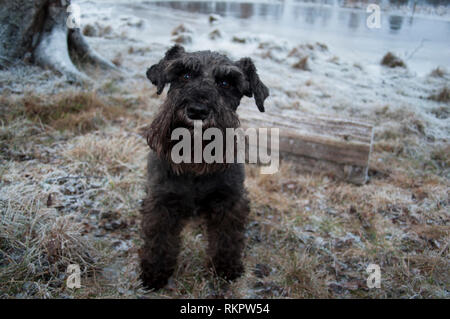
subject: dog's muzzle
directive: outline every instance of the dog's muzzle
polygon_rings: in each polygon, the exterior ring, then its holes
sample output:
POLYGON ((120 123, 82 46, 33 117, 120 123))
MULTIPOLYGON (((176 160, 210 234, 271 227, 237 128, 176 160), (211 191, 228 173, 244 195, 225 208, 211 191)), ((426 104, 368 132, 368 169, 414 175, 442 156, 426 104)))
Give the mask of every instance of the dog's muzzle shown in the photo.
POLYGON ((210 110, 207 105, 201 104, 191 104, 186 107, 186 114, 189 119, 194 120, 202 120, 206 119, 209 115, 210 114, 210 110))

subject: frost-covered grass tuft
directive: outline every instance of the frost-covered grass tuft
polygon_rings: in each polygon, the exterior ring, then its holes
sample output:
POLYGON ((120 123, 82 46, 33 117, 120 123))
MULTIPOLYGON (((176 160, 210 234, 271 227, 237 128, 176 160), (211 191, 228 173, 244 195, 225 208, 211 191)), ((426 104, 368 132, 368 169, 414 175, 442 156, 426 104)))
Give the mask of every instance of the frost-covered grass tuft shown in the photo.
POLYGON ((402 67, 406 67, 405 63, 399 58, 392 53, 390 52, 388 52, 382 59, 380 64, 391 68, 402 67))
POLYGON ((437 93, 430 96, 429 99, 439 102, 446 102, 446 103, 450 102, 450 90, 448 87, 444 87, 437 92, 437 93))

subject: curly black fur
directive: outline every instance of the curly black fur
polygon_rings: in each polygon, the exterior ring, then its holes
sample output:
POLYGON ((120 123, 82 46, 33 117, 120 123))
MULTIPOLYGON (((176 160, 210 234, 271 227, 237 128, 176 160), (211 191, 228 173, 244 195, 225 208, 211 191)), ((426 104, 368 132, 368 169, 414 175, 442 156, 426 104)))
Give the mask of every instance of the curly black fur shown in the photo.
POLYGON ((175 46, 166 52, 165 57, 147 70, 147 76, 152 83, 157 86, 157 93, 161 94, 166 84, 170 84, 167 98, 151 125, 147 133, 147 140, 151 150, 148 160, 148 179, 147 196, 144 200, 142 210, 142 230, 144 245, 140 251, 142 278, 145 287, 158 289, 164 286, 175 269, 177 257, 180 249, 180 234, 186 222, 193 217, 204 218, 207 228, 209 245, 208 250, 212 267, 218 275, 228 280, 232 280, 240 276, 244 270, 241 257, 244 246, 244 233, 249 211, 249 203, 244 185, 245 174, 243 164, 208 163, 184 163, 176 164, 171 161, 170 154, 172 146, 171 133, 175 128, 182 127, 192 129, 194 120, 202 120, 204 129, 208 127, 217 127, 224 132, 226 128, 236 128, 240 125, 236 110, 243 96, 254 96, 259 111, 264 112, 264 101, 269 94, 267 87, 260 81, 253 63, 249 57, 235 62, 218 53, 209 51, 187 52, 180 46, 175 46))

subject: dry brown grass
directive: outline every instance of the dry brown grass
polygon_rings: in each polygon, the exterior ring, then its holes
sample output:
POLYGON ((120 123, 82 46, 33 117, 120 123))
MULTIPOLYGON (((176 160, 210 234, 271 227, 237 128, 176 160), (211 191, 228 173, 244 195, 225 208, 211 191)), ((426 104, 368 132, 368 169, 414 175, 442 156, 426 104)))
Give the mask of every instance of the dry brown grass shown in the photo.
POLYGON ((1 293, 5 296, 50 298, 64 296, 65 284, 65 272, 69 264, 76 263, 80 266, 83 276, 91 278, 105 265, 106 258, 103 254, 100 241, 95 241, 88 237, 82 236, 82 224, 76 221, 78 217, 74 214, 62 216, 53 208, 49 208, 45 206, 46 199, 32 186, 19 185, 21 186, 4 186, 1 193, 0 202, 0 253, 2 257, 0 277, 1 293))
POLYGON ((117 66, 121 66, 123 62, 123 58, 122 54, 118 53, 120 54, 117 54, 111 62, 115 65, 117 66))
POLYGON ((441 89, 435 94, 429 96, 429 99, 439 102, 450 102, 450 90, 448 87, 444 87, 441 89))
POLYGON ((437 68, 433 70, 430 72, 430 76, 435 77, 441 78, 446 76, 448 73, 444 68, 438 67, 437 68))
POLYGON ((68 162, 72 162, 80 165, 80 170, 94 174, 100 173, 101 174, 117 174, 126 171, 132 171, 139 167, 140 162, 145 162, 145 157, 147 153, 147 146, 143 139, 135 135, 116 134, 112 133, 109 135, 92 133, 75 138, 67 147, 62 154, 68 162))
POLYGON ((95 27, 93 25, 89 24, 88 24, 86 25, 85 25, 82 32, 84 36, 91 37, 93 37, 97 35, 97 31, 95 27))
POLYGON ((296 63, 292 65, 293 68, 302 70, 306 71, 310 71, 309 63, 308 62, 309 56, 304 56, 306 57, 303 57, 296 63))
POLYGON ((99 96, 96 92, 64 92, 54 96, 27 94, 22 97, 16 98, 1 96, 1 103, 5 106, 0 114, 6 123, 13 121, 18 118, 23 117, 28 119, 33 122, 48 125, 58 130, 70 130, 82 133, 100 128, 105 122, 125 115, 127 110, 131 107, 130 101, 116 98, 107 98, 99 96))
POLYGON ((392 68, 400 67, 405 68, 406 66, 404 62, 399 58, 392 53, 390 52, 388 52, 382 59, 380 63, 385 66, 392 68))

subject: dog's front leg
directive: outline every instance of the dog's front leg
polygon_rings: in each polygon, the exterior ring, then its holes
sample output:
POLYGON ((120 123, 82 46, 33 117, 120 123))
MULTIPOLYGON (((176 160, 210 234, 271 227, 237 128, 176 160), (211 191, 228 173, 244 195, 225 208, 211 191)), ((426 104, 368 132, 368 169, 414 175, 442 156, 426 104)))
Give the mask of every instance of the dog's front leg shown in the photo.
POLYGON ((159 289, 165 286, 169 278, 175 269, 177 257, 180 249, 180 233, 183 227, 183 221, 181 217, 169 207, 165 207, 161 202, 155 203, 151 198, 147 198, 144 202, 142 213, 142 229, 144 244, 140 252, 141 266, 141 277, 144 286, 148 289, 159 289))
POLYGON ((208 252, 211 259, 213 268, 219 276, 227 280, 233 280, 239 277, 244 271, 244 267, 242 261, 242 254, 245 244, 245 229, 247 222, 247 217, 249 213, 249 204, 247 198, 243 197, 233 205, 230 210, 222 209, 212 213, 207 220, 208 240, 209 241, 208 252))

